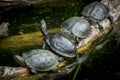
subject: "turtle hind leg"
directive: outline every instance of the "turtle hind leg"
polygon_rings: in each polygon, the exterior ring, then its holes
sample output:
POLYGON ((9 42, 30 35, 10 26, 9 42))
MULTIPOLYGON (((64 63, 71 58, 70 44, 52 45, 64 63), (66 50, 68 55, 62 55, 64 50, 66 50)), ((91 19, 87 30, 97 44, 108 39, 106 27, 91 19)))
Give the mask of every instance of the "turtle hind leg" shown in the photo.
POLYGON ((76 44, 80 44, 79 43, 82 39, 83 38, 76 37, 75 42, 76 44))

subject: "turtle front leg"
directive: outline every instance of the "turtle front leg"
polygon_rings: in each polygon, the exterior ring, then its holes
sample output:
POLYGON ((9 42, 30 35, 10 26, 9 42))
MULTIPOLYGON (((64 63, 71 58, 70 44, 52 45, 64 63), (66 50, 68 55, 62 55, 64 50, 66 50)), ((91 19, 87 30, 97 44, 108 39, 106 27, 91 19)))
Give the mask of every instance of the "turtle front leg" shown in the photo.
POLYGON ((79 44, 79 43, 81 39, 82 38, 76 37, 75 43, 78 44, 79 44))
POLYGON ((100 24, 100 21, 97 21, 98 26, 98 30, 99 28, 100 32, 103 32, 104 30, 103 26, 100 24))
POLYGON ((108 19, 109 19, 111 24, 113 24, 115 22, 113 16, 109 15, 108 19))

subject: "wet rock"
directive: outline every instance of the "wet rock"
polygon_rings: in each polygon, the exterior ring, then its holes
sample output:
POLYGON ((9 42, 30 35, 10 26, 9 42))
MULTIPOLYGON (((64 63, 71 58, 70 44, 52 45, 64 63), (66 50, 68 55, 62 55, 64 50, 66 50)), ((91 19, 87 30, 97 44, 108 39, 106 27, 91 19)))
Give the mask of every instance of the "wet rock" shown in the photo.
POLYGON ((9 23, 7 22, 3 22, 0 26, 0 37, 3 36, 8 36, 8 27, 9 23))

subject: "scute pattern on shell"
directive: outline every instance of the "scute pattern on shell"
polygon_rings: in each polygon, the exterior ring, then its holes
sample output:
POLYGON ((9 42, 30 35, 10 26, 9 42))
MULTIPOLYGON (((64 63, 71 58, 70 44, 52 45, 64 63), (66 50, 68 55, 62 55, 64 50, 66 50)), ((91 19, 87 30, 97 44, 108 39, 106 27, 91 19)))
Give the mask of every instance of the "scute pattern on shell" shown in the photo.
POLYGON ((78 17, 71 17, 69 18, 62 23, 61 28, 61 32, 65 32, 71 35, 72 34, 71 30, 76 22, 77 22, 81 19, 78 17))
POLYGON ((74 26, 71 31, 72 31, 72 33, 78 37, 83 38, 85 38, 89 36, 91 32, 91 28, 89 22, 85 19, 82 17, 80 17, 78 23, 77 21, 75 25, 74 23, 74 26))
POLYGON ((58 33, 51 33, 47 35, 46 39, 45 39, 47 43, 53 51, 59 54, 60 55, 67 57, 75 57, 76 53, 77 48, 76 50, 76 44, 72 42, 69 38, 67 38, 64 36, 58 33))
POLYGON ((91 31, 91 29, 90 25, 88 21, 82 17, 72 17, 70 18, 69 18, 65 21, 62 23, 61 28, 61 32, 65 34, 72 35, 74 35, 80 38, 84 38, 88 37, 91 31))
POLYGON ((98 20, 102 20, 106 18, 108 18, 109 14, 109 8, 105 6, 105 5, 100 2, 94 2, 92 3, 91 3, 84 8, 81 14, 87 17, 93 18, 98 20))
POLYGON ((52 70, 57 66, 58 62, 58 57, 54 54, 51 52, 47 50, 37 49, 33 50, 32 50, 28 52, 23 54, 23 56, 25 59, 25 61, 28 66, 29 67, 33 69, 33 70, 42 71, 47 71, 52 70))

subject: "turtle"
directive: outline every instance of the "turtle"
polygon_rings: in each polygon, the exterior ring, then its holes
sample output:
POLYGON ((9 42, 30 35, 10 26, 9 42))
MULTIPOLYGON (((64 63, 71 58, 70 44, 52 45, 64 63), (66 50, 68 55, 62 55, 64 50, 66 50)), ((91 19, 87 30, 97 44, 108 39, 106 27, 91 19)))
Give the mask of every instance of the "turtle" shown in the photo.
POLYGON ((105 19, 109 19, 112 24, 113 22, 113 18, 110 14, 110 12, 109 8, 102 3, 100 2, 93 2, 91 3, 84 8, 81 13, 83 16, 89 18, 87 19, 93 22, 98 24, 98 27, 101 32, 105 30, 104 29, 102 25, 101 26, 100 22, 105 19))
MULTIPOLYGON (((49 46, 49 49, 56 53, 57 55, 63 57, 67 57, 71 58, 76 56, 77 51, 77 47, 75 43, 69 38, 65 36, 58 32, 54 33, 48 33, 47 30, 46 24, 45 20, 42 19, 40 22, 40 30, 42 33, 44 37, 45 46, 49 46)), ((42 48, 45 49, 45 48, 46 47, 42 48)))
POLYGON ((20 65, 25 66, 26 66, 31 69, 32 72, 35 73, 38 71, 48 71, 52 70, 57 66, 59 62, 58 61, 58 57, 52 52, 48 50, 38 49, 35 49, 31 50, 27 52, 22 54, 22 56, 16 55, 14 55, 14 58, 20 65))
POLYGON ((75 17, 71 17, 64 21, 61 26, 61 31, 64 35, 68 36, 72 36, 71 37, 75 35, 79 41, 78 37, 79 38, 81 39, 86 38, 90 35, 91 31, 90 23, 87 21, 89 20, 87 20, 83 17, 73 16, 75 17))

